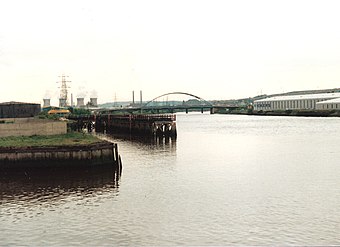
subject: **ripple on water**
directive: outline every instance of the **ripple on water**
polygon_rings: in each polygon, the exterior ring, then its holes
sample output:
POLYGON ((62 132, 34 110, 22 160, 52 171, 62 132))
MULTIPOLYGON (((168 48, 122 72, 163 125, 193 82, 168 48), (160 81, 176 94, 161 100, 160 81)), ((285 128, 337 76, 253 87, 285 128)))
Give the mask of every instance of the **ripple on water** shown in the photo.
POLYGON ((192 245, 340 245, 340 217, 340 170, 338 152, 338 144, 340 140, 339 118, 292 118, 189 114, 177 116, 178 140, 138 140, 117 138, 124 165, 123 175, 119 182, 111 172, 78 172, 37 176, 30 175, 30 179, 17 175, 1 179, 0 202, 0 242, 8 245, 192 245))

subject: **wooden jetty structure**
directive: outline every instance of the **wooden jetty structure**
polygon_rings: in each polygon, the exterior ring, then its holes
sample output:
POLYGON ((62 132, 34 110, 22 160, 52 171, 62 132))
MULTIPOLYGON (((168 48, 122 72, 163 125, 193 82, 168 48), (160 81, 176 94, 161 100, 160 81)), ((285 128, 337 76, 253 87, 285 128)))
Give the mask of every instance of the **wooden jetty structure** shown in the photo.
POLYGON ((141 136, 156 136, 175 137, 177 136, 176 121, 176 115, 172 114, 132 114, 120 115, 107 113, 107 114, 86 115, 80 116, 70 116, 69 119, 74 120, 73 129, 78 129, 87 128, 90 132, 93 128, 97 132, 102 132, 132 135, 141 136))
POLYGON ((122 133, 135 135, 158 136, 174 137, 177 136, 176 123, 176 115, 172 114, 162 114, 156 115, 152 114, 148 115, 120 115, 105 114, 96 116, 95 125, 96 131, 102 132, 104 131, 114 133, 122 133))

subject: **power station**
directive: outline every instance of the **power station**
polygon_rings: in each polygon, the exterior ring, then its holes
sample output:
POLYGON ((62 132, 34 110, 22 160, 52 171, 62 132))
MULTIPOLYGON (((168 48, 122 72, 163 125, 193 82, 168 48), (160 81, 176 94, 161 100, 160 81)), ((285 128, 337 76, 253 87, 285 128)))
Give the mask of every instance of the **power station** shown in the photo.
MULTIPOLYGON (((60 88, 59 99, 59 107, 75 107, 79 108, 92 107, 96 107, 98 106, 97 97, 93 95, 90 96, 89 101, 89 102, 85 104, 85 93, 81 93, 81 96, 78 96, 77 99, 76 105, 74 104, 73 99, 73 94, 71 94, 71 102, 69 102, 69 96, 68 98, 69 91, 68 89, 70 88, 69 83, 72 82, 66 79, 69 77, 63 74, 61 77, 61 81, 56 82, 60 84, 61 85, 57 88, 60 88)), ((51 99, 50 95, 46 95, 43 99, 43 108, 50 107, 51 107, 51 99)))

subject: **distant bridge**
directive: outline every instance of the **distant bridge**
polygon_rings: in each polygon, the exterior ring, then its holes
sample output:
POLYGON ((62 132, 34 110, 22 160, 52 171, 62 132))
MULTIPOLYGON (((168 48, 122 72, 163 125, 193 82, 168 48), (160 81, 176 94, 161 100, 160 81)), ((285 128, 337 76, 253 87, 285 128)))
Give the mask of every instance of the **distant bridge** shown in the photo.
POLYGON ((205 111, 210 111, 211 115, 219 111, 230 111, 239 108, 238 106, 226 106, 214 105, 210 102, 196 95, 184 92, 171 92, 158 96, 142 105, 134 105, 126 107, 108 108, 98 110, 99 112, 106 113, 122 113, 127 114, 125 113, 134 114, 160 114, 164 113, 165 114, 179 112, 185 112, 187 113, 193 111, 199 111, 203 113, 205 111), (168 102, 158 102, 155 100, 169 95, 184 95, 189 96, 195 99, 197 101, 188 102, 184 102, 184 100, 182 104, 171 104, 168 102))

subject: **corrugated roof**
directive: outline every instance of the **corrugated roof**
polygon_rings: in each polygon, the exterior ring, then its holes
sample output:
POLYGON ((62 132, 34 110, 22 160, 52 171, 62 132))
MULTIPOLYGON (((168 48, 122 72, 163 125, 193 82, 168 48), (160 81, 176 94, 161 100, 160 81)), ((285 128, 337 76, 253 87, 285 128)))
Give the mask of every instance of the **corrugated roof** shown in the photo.
POLYGON ((299 100, 316 99, 329 99, 340 98, 340 93, 325 93, 323 94, 313 94, 297 95, 279 96, 268 98, 263 99, 255 101, 255 103, 258 102, 278 101, 299 100))

